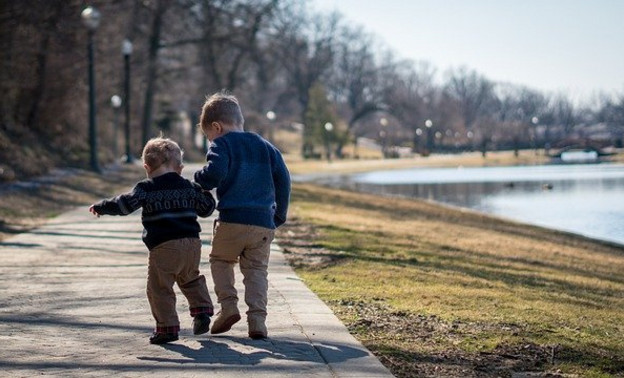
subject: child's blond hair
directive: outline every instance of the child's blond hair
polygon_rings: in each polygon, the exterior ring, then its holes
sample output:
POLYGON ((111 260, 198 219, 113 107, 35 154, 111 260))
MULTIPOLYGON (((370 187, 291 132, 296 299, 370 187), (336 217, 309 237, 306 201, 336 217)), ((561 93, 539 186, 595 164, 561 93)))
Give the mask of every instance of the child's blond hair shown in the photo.
POLYGON ((160 136, 151 139, 147 142, 143 150, 142 157, 143 163, 147 165, 150 169, 154 170, 163 165, 168 164, 175 168, 182 166, 183 152, 177 143, 171 139, 160 136))

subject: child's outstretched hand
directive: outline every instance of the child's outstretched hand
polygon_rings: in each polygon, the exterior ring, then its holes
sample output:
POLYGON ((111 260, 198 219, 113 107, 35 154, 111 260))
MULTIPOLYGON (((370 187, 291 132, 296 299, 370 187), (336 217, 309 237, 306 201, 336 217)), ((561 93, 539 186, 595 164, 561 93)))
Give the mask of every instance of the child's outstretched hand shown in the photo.
POLYGON ((100 217, 100 214, 96 212, 95 208, 94 210, 94 205, 91 205, 89 209, 89 213, 90 212, 94 215, 98 217, 100 217))

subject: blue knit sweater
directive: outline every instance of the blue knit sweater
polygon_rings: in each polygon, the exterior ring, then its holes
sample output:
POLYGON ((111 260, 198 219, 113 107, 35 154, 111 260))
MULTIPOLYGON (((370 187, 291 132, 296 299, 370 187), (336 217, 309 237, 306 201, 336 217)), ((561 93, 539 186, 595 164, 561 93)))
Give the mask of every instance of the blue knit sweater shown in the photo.
POLYGON ((267 228, 274 229, 285 223, 286 219, 290 195, 290 176, 281 154, 278 149, 257 134, 248 132, 229 132, 211 141, 207 154, 207 164, 200 170, 195 173, 194 178, 204 189, 209 190, 216 188, 219 216, 220 220, 230 223, 254 225, 267 228))

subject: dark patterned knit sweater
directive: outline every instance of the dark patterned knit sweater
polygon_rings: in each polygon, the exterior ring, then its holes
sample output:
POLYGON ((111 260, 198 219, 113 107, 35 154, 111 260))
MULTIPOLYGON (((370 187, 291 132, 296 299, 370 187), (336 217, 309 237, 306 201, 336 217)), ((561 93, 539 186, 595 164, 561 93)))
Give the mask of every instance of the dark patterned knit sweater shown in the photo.
POLYGON ((100 202, 94 205, 94 210, 100 215, 127 215, 142 207, 143 241, 150 250, 162 243, 170 240, 190 237, 198 238, 201 228, 197 220, 197 216, 206 217, 213 213, 215 206, 215 202, 210 192, 204 192, 200 186, 182 177, 173 171, 154 178, 144 180, 138 183, 131 192, 109 199, 100 202))

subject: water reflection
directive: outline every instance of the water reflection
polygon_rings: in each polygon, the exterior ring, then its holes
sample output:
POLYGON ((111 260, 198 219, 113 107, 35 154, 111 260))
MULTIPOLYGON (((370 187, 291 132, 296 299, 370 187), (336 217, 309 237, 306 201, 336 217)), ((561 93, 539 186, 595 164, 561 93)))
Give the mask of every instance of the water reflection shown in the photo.
POLYGON ((327 185, 376 194, 426 199, 476 210, 528 223, 571 232, 624 245, 624 164, 597 164, 579 166, 559 165, 532 167, 499 167, 454 169, 450 168, 432 169, 420 169, 374 172, 321 180, 327 185))

